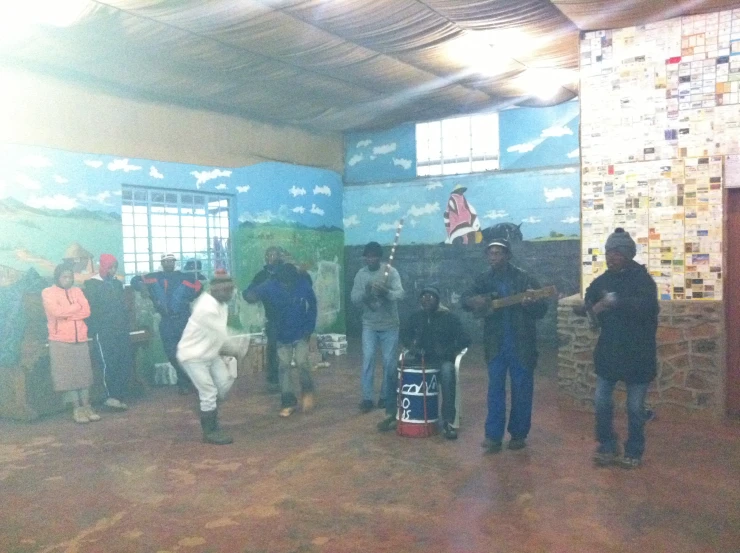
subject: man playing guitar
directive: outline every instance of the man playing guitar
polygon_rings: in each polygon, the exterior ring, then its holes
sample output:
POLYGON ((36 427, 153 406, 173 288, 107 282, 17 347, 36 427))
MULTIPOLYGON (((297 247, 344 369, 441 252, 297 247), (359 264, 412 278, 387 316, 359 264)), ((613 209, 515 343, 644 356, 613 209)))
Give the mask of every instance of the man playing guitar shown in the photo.
POLYGON ((536 320, 545 316, 548 306, 544 298, 552 291, 541 290, 538 282, 524 271, 510 263, 511 249, 507 239, 494 239, 486 246, 486 253, 491 269, 479 275, 470 290, 463 294, 462 301, 464 309, 484 317, 484 340, 489 379, 488 394, 488 413, 485 425, 485 439, 481 445, 487 453, 498 453, 502 448, 502 441, 506 427, 506 377, 508 372, 511 382, 511 408, 508 425, 508 431, 511 437, 507 448, 514 450, 523 448, 530 429, 534 382, 533 375, 537 360, 536 339, 536 320))

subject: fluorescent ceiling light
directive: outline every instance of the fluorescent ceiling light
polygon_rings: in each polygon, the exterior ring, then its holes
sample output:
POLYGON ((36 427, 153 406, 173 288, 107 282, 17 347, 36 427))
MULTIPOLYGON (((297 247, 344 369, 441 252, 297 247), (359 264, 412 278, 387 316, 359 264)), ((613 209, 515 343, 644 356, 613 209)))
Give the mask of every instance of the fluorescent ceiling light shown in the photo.
POLYGON ((495 75, 504 71, 510 59, 508 56, 502 56, 500 52, 498 54, 485 37, 475 33, 467 32, 447 43, 447 49, 448 55, 454 62, 468 67, 471 72, 478 73, 485 75, 495 75))
POLYGON ((543 100, 549 100, 556 96, 563 86, 573 84, 578 81, 578 72, 565 69, 551 69, 529 68, 516 79, 516 84, 526 96, 535 96, 543 100))

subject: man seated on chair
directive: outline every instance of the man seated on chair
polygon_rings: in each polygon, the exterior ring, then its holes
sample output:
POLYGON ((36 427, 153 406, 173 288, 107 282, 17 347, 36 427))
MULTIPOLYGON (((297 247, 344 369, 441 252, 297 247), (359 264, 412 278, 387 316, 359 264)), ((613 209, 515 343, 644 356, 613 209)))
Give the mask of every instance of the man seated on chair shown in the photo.
MULTIPOLYGON (((443 435, 450 440, 457 439, 457 432, 454 426, 456 415, 455 401, 456 397, 456 385, 455 362, 456 357, 461 351, 469 346, 471 341, 459 318, 445 307, 440 305, 440 293, 437 287, 428 285, 423 287, 420 294, 421 309, 413 313, 401 328, 400 340, 404 348, 408 349, 411 355, 415 355, 420 361, 423 356, 424 363, 431 368, 437 368, 440 374, 442 395, 441 412, 441 425, 443 435)), ((393 426, 384 420, 380 425, 393 426)))

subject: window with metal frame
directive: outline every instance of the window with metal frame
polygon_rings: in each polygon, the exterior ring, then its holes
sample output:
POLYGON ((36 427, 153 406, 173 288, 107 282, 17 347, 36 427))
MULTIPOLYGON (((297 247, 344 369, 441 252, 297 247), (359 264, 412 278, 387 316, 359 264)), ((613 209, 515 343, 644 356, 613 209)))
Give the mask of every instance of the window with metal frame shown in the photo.
POLYGON ((200 278, 211 278, 216 269, 222 268, 229 271, 231 266, 229 196, 192 191, 154 189, 131 186, 122 186, 122 195, 123 269, 128 283, 133 276, 159 270, 161 263, 161 255, 171 252, 177 256, 182 271, 195 273, 200 278))
POLYGON ((417 176, 453 175, 499 169, 499 120, 497 112, 421 123, 416 124, 417 176))

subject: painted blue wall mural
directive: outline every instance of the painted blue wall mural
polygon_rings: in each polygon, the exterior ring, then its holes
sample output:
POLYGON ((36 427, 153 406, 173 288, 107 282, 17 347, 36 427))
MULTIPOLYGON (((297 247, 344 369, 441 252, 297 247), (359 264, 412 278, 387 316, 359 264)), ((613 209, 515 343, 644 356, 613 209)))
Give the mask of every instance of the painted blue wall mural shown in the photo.
POLYGON ((416 167, 415 124, 411 123, 402 125, 386 131, 370 131, 345 134, 345 169, 344 180, 348 183, 370 182, 384 180, 402 180, 416 177, 416 167))
POLYGON ((444 215, 451 193, 459 186, 465 188, 463 195, 477 215, 482 232, 504 222, 519 224, 523 240, 559 238, 580 236, 579 215, 580 184, 578 169, 569 168, 503 173, 497 172, 395 183, 346 187, 345 192, 345 244, 358 245, 374 240, 387 245, 392 242, 398 219, 404 216, 403 244, 443 244, 448 238, 444 222, 444 215))
MULTIPOLYGON (((362 181, 367 184, 346 187, 344 195, 344 224, 346 245, 358 245, 374 240, 387 244, 391 242, 399 219, 405 217, 403 243, 434 244, 457 242, 470 243, 483 240, 488 233, 502 231, 504 222, 515 237, 526 240, 576 238, 580 236, 580 215, 579 128, 579 102, 569 102, 553 107, 512 109, 500 113, 500 147, 502 171, 419 179, 413 174, 401 180, 399 170, 393 175, 373 171, 375 166, 369 163, 360 171, 354 168, 351 179, 346 178, 352 167, 346 167, 345 179, 348 184, 362 181)), ((348 159, 357 154, 359 147, 376 139, 377 133, 355 133, 346 142, 348 159)), ((408 131, 411 124, 381 134, 385 140, 391 136, 399 149, 403 140, 414 141, 414 134, 408 131)), ((415 153, 414 143, 402 147, 415 153)))
MULTIPOLYGON (((329 170, 272 162, 237 168, 220 168, 72 152, 24 145, 0 144, 0 256, 0 285, 12 283, 31 267, 46 277, 63 258, 87 256, 91 262, 82 268, 78 280, 89 278, 95 271, 94 262, 102 252, 112 253, 122 260, 123 246, 121 203, 122 185, 219 193, 231 197, 231 249, 236 262, 231 267, 241 287, 245 286, 262 266, 264 249, 271 244, 283 247, 297 263, 313 275, 320 304, 319 327, 339 331, 343 328, 341 263, 343 258, 342 202, 341 175, 329 170)), ((245 307, 245 322, 261 327, 258 314, 245 307)))
POLYGON ((524 169, 579 164, 579 101, 571 101, 558 105, 545 108, 522 108, 506 110, 499 114, 500 144, 500 170, 524 169))

